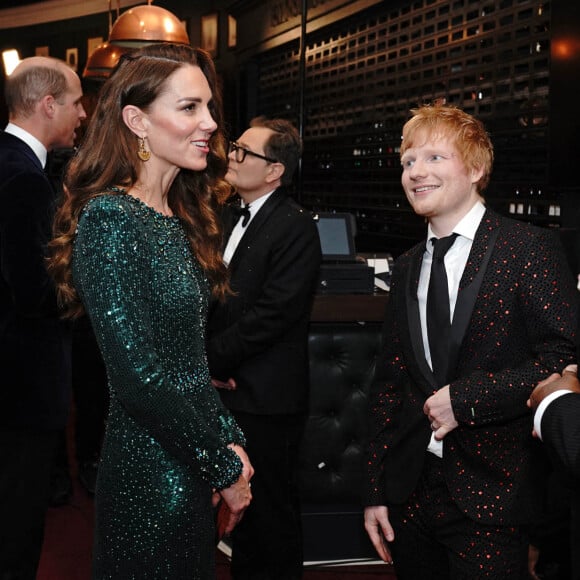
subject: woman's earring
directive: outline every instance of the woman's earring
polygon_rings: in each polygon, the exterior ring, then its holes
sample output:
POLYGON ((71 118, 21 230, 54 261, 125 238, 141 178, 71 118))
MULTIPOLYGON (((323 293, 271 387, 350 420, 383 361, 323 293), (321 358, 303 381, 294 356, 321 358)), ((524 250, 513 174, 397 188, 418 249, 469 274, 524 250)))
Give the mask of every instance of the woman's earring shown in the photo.
POLYGON ((138 156, 141 160, 145 162, 149 160, 151 156, 151 151, 146 148, 145 139, 146 138, 139 137, 138 140, 139 145, 138 150, 138 156))

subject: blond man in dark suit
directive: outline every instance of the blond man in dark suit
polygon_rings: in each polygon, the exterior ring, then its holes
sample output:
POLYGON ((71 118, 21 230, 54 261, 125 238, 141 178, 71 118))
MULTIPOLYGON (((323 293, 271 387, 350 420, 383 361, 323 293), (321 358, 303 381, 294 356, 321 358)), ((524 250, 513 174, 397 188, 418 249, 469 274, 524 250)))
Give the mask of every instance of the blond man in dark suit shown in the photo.
POLYGON ((79 77, 62 61, 44 57, 32 57, 21 62, 6 81, 5 90, 10 122, 0 136, 0 381, 0 553, 0 579, 34 580, 41 550, 53 452, 58 434, 66 425, 70 385, 70 336, 68 327, 59 319, 53 286, 45 267, 46 247, 51 235, 56 193, 44 172, 48 152, 55 148, 73 147, 76 129, 86 116, 81 101, 82 91, 79 77))

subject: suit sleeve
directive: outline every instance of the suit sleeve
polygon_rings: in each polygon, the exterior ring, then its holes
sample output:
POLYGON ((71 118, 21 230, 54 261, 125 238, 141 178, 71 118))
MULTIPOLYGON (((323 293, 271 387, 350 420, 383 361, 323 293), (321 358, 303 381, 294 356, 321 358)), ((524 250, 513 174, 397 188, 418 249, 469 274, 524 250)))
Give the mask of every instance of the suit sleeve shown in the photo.
MULTIPOLYGON (((493 327, 488 322, 479 327, 498 338, 495 343, 484 336, 473 349, 490 349, 484 354, 477 352, 482 368, 451 382, 450 386, 451 400, 456 419, 461 423, 474 426, 502 423, 530 414, 525 403, 532 389, 551 373, 560 372, 569 364, 575 364, 577 359, 575 343, 578 311, 578 294, 562 248, 557 237, 548 231, 536 228, 519 237, 519 245, 513 244, 511 252, 502 254, 503 262, 500 267, 490 264, 488 268, 497 268, 490 272, 491 280, 503 292, 492 304, 493 327), (509 270, 504 265, 509 263, 514 263, 509 270)), ((476 309, 473 316, 483 316, 476 309)), ((477 299, 486 301, 486 295, 477 299)))
POLYGON ((266 350, 298 322, 310 308, 314 286, 319 270, 321 255, 319 238, 315 223, 307 213, 300 213, 271 236, 272 246, 267 266, 267 272, 259 290, 259 297, 245 309, 241 317, 223 331, 211 337, 207 345, 209 365, 213 377, 225 380, 230 378, 244 360, 266 350))
POLYGON ((571 393, 559 397, 550 403, 543 415, 541 424, 542 430, 543 442, 560 463, 580 481, 580 393, 571 393))

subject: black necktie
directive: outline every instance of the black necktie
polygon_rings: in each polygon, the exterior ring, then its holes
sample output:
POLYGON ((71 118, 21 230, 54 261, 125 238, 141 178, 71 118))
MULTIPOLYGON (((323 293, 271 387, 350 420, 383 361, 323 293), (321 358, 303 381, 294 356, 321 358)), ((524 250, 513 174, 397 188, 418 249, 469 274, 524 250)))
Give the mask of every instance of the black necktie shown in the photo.
POLYGON ((234 213, 238 218, 243 217, 241 226, 245 228, 248 223, 251 216, 250 205, 243 206, 245 207, 237 206, 234 207, 234 213))
POLYGON ((450 311, 447 273, 445 267, 444 256, 453 244, 458 234, 453 234, 447 237, 438 239, 432 238, 433 248, 433 257, 427 299, 427 330, 433 371, 439 388, 447 384, 448 362, 449 357, 450 311))

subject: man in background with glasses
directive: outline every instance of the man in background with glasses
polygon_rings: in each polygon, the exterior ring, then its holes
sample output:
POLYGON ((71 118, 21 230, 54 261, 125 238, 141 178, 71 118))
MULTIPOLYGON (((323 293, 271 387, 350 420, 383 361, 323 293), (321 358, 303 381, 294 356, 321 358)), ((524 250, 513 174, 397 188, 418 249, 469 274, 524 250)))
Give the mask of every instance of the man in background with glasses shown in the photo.
POLYGON ((238 140, 230 144, 227 179, 241 199, 240 206, 228 206, 224 217, 225 237, 224 261, 228 264, 233 292, 224 303, 215 303, 208 322, 208 356, 211 374, 225 404, 231 411, 247 438, 247 450, 255 469, 252 485, 253 502, 232 534, 232 576, 234 580, 251 579, 294 580, 302 577, 302 532, 297 477, 297 458, 307 413, 309 373, 307 343, 311 303, 318 275, 321 253, 317 229, 312 216, 289 197, 285 188, 290 185, 301 154, 302 146, 298 131, 286 120, 257 118, 238 140))

